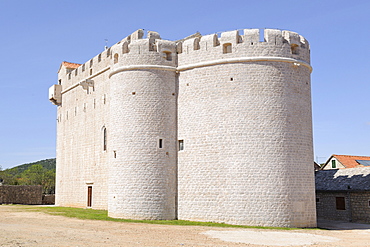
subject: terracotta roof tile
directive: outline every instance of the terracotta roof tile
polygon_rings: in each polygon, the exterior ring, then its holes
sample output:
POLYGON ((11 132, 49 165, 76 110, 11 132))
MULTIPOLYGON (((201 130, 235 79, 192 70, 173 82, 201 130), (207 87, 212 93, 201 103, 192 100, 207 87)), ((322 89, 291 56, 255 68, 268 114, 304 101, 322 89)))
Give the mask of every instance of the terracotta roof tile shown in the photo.
POLYGON ((62 64, 64 66, 70 69, 74 69, 79 67, 81 64, 66 62, 67 61, 63 61, 62 64))
POLYGON ((370 160, 370 157, 368 156, 360 156, 342 155, 337 155, 333 154, 332 156, 336 158, 339 162, 347 168, 364 167, 364 166, 360 164, 355 160, 370 160))

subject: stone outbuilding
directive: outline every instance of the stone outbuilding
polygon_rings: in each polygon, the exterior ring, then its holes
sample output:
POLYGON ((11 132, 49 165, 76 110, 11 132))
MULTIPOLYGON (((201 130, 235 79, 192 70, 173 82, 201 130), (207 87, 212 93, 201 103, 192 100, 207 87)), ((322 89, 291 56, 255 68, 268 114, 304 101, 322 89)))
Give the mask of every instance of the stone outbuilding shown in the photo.
POLYGON ((353 222, 370 223, 370 167, 358 167, 360 168, 320 170, 315 172, 316 192, 317 219, 339 220, 353 222))

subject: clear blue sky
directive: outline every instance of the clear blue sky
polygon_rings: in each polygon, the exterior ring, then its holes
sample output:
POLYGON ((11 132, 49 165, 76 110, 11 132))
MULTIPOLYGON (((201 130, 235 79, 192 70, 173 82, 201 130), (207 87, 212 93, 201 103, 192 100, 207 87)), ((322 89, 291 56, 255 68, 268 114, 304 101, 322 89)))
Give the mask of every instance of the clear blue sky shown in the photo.
POLYGON ((222 31, 249 28, 276 28, 295 31, 304 36, 310 42, 313 71, 312 76, 312 89, 315 157, 320 162, 324 162, 331 154, 370 155, 370 44, 370 1, 327 0, 323 1, 307 0, 262 0, 258 1, 240 0, 155 1, 91 0, 70 1, 22 0, 0 0, 0 45, 1 49, 0 70, 0 164, 3 169, 43 159, 55 157, 56 127, 56 107, 47 100, 49 86, 57 83, 57 71, 62 61, 84 63, 104 49, 106 38, 109 47, 139 28, 160 32, 162 39, 177 40, 199 31, 202 35, 222 31))

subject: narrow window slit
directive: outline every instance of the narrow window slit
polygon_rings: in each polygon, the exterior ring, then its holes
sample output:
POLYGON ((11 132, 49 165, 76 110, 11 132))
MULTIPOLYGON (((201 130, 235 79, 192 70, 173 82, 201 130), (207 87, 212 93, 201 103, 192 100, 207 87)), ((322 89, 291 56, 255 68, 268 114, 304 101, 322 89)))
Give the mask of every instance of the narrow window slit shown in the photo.
POLYGON ((185 150, 184 149, 184 140, 180 140, 178 141, 179 147, 178 145, 179 151, 185 150))
POLYGON ((163 146, 163 140, 161 139, 159 139, 159 148, 162 148, 163 146))

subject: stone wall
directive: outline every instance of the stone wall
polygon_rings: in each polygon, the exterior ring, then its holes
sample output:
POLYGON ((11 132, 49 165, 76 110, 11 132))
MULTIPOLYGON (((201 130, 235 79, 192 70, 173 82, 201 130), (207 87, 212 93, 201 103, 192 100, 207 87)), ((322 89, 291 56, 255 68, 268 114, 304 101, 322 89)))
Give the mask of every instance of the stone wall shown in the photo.
POLYGON ((242 32, 234 31, 190 38, 176 42, 161 40, 158 33, 149 32, 147 38, 143 38, 143 30, 137 31, 75 69, 61 66, 58 75, 58 85, 61 89, 57 121, 57 151, 56 204, 61 206, 90 207, 97 209, 107 209, 112 217, 156 219, 180 219, 224 222, 238 224, 296 227, 314 227, 316 223, 314 190, 311 106, 310 51, 307 40, 295 32, 266 29, 261 40, 258 29, 247 29, 242 32), (183 145, 183 150, 177 152, 179 140, 183 145))
POLYGON ((54 205, 55 203, 55 195, 53 194, 45 194, 47 195, 43 195, 42 198, 42 204, 45 205, 54 205))
POLYGON ((370 192, 316 192, 316 198, 317 218, 322 219, 334 220, 358 222, 370 223, 370 208, 369 204, 370 198, 370 192), (345 210, 338 210, 336 206, 336 197, 345 197, 345 210))
POLYGON ((234 224, 291 227, 314 227, 316 223, 315 213, 312 138, 310 68, 305 66, 298 66, 278 59, 297 59, 303 63, 309 63, 309 47, 304 38, 295 33, 265 29, 265 42, 259 42, 259 30, 244 30, 243 34, 236 31, 222 33, 220 39, 215 35, 205 36, 184 41, 182 53, 178 54, 179 60, 178 138, 184 142, 183 149, 178 154, 178 214, 180 219, 223 222, 234 224), (291 47, 295 41, 300 50, 296 54, 292 54, 291 47))
POLYGON ((42 186, 26 185, 4 185, 0 186, 0 203, 5 204, 18 204, 37 205, 41 205, 42 203, 42 186))
POLYGON ((370 223, 370 191, 366 191, 368 192, 355 192, 351 193, 351 199, 352 217, 352 221, 357 222, 363 222, 370 223))
POLYGON ((176 218, 176 163, 177 159, 176 136, 177 130, 176 122, 177 118, 176 107, 176 43, 167 41, 157 40, 155 50, 150 49, 154 43, 151 39, 135 40, 131 39, 129 47, 130 53, 122 54, 121 49, 113 49, 116 60, 112 67, 112 71, 110 75, 110 104, 109 155, 108 212, 110 217, 120 218, 165 220, 176 218), (163 57, 164 51, 168 52, 168 57, 163 57))

